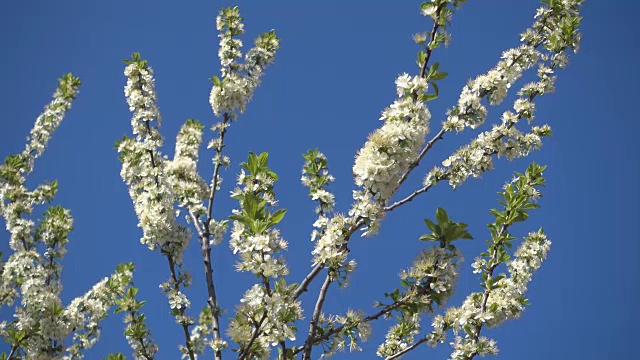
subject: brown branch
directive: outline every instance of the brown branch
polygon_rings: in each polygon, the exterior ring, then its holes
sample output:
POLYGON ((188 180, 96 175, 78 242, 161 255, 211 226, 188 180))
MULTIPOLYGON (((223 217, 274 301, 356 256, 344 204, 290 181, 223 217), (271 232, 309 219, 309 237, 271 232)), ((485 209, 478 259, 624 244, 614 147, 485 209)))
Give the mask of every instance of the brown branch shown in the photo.
POLYGON ((259 330, 262 325, 266 319, 267 317, 267 311, 265 310, 259 322, 256 326, 256 328, 249 342, 245 348, 240 354, 238 358, 238 360, 244 360, 249 354, 250 349, 253 344, 258 337, 259 335, 259 330))
MULTIPOLYGON (((168 260, 169 267, 171 272, 171 276, 173 283, 174 291, 179 292, 180 290, 180 282, 176 275, 175 267, 175 263, 173 257, 170 253, 166 252, 165 254, 168 260)), ((192 348, 191 339, 189 331, 189 325, 185 323, 182 324, 183 331, 186 341, 186 347, 190 360, 195 360, 196 358, 194 352, 192 348)), ((185 309, 182 304, 179 311, 181 317, 184 317, 185 309)))
MULTIPOLYGON (((203 223, 204 229, 200 227, 199 220, 194 213, 190 211, 189 214, 198 233, 200 241, 206 283, 208 296, 207 303, 212 315, 212 329, 214 341, 218 342, 221 338, 221 334, 219 322, 220 310, 217 303, 217 299, 213 277, 213 270, 212 266, 210 238, 211 236, 210 223, 213 219, 212 215, 213 211, 213 205, 218 185, 219 172, 222 155, 222 149, 224 146, 224 139, 226 132, 226 126, 229 119, 228 113, 225 113, 223 122, 219 134, 219 143, 216 149, 216 160, 213 173, 205 221, 203 223)), ((214 352, 214 358, 217 360, 222 360, 222 350, 219 349, 214 352)))
POLYGON ((313 345, 312 341, 316 334, 317 329, 317 325, 325 298, 332 281, 331 279, 330 270, 326 274, 325 280, 320 290, 320 291, 309 326, 309 331, 308 336, 305 343, 305 348, 302 359, 305 360, 311 360, 311 353, 313 345))
POLYGON ((426 337, 419 340, 413 344, 399 352, 393 355, 386 358, 384 359, 387 360, 396 359, 405 354, 413 350, 423 343, 427 341, 426 337))
MULTIPOLYGON (((179 293, 180 288, 180 284, 177 278, 175 270, 175 263, 173 257, 170 252, 166 251, 162 251, 167 258, 172 280, 173 280, 174 290, 179 293)), ((189 331, 189 325, 185 324, 182 324, 183 331, 185 338, 185 343, 188 354, 190 360, 195 360, 196 358, 194 353, 191 347, 191 339, 189 331)), ((155 168, 157 167, 153 150, 149 149, 147 151, 150 157, 152 167, 155 168)), ((151 131, 150 120, 144 120, 148 136, 151 136, 151 131)), ((184 316, 185 312, 185 308, 181 306, 180 311, 180 316, 184 316)), ((157 174, 155 178, 156 185, 159 185, 160 182, 157 174)), ((141 86, 140 90, 143 91, 141 86)))
MULTIPOLYGON (((363 318, 362 322, 365 323, 370 322, 390 313, 400 307, 406 304, 407 300, 406 298, 405 300, 393 303, 384 307, 383 309, 376 313, 363 318)), ((326 333, 320 336, 318 336, 312 339, 312 342, 315 343, 323 341, 340 332, 345 328, 345 325, 341 325, 330 330, 326 333)), ((305 349, 305 345, 299 347, 294 350, 293 354, 299 353, 305 349)))
MULTIPOLYGON (((422 193, 427 192, 430 188, 434 186, 434 184, 428 184, 419 189, 416 190, 411 194, 405 198, 396 202, 393 204, 385 207, 384 210, 388 212, 391 211, 400 206, 411 201, 412 200, 417 196, 422 193)), ((437 179, 437 181, 444 180, 445 178, 441 179, 437 179)))

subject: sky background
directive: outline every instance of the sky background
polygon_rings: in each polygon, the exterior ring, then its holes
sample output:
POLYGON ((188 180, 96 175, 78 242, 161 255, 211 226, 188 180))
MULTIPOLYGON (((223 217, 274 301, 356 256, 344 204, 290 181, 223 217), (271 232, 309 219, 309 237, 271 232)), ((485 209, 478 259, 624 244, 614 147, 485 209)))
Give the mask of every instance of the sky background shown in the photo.
MULTIPOLYGON (((140 231, 126 186, 120 178, 115 141, 130 132, 130 114, 124 98, 123 60, 136 50, 154 67, 166 141, 164 153, 172 156, 176 133, 186 118, 196 118, 208 126, 215 122, 208 100, 211 85, 208 78, 219 73, 215 16, 222 6, 239 5, 246 24, 245 45, 250 45, 257 34, 274 28, 282 40, 275 64, 269 68, 246 113, 230 128, 226 150, 234 165, 223 173, 222 194, 228 194, 247 152, 270 152, 270 165, 280 177, 275 190, 281 206, 289 210, 280 227, 289 243, 290 282, 299 282, 310 268, 312 244, 309 240, 315 205, 299 181, 304 151, 316 147, 326 154, 336 181, 330 189, 337 196, 337 211, 347 211, 351 203, 353 156, 377 126, 380 112, 395 99, 394 79, 401 73, 417 74, 415 60, 418 49, 410 35, 431 29, 432 22, 418 14, 419 1, 237 1, 72 1, 5 1, 0 4, 0 158, 20 151, 36 117, 50 98, 59 76, 70 71, 82 78, 81 93, 27 183, 32 186, 46 180, 59 180, 59 192, 54 202, 70 209, 75 219, 63 271, 64 303, 83 293, 122 262, 136 263, 135 281, 155 340, 161 347, 157 359, 178 359, 177 344, 184 340, 158 287, 169 275, 164 258, 139 243, 140 231)), ((638 200, 637 101, 638 1, 585 1, 582 48, 559 75, 556 93, 537 99, 536 124, 551 123, 554 136, 545 140, 543 148, 522 161, 497 160, 495 170, 453 191, 444 183, 388 215, 377 238, 352 237, 351 256, 360 264, 348 289, 332 288, 325 309, 336 314, 351 308, 373 312, 372 303, 399 285, 398 271, 409 266, 418 252, 429 245, 416 240, 427 230, 422 220, 442 205, 454 220, 467 222, 475 240, 458 244, 467 260, 462 264, 457 293, 448 303, 457 307, 470 291, 482 291, 470 265, 488 238, 489 208, 496 207, 497 192, 515 171, 523 171, 531 160, 548 166, 541 208, 532 212, 530 220, 513 227, 512 234, 520 236, 543 226, 553 244, 548 258, 534 278, 527 294, 532 304, 519 319, 482 333, 499 341, 499 359, 629 359, 637 356, 639 271, 638 200)), ((451 45, 435 51, 433 57, 450 76, 440 83, 441 98, 429 103, 434 134, 466 81, 494 66, 503 50, 518 45, 519 33, 531 24, 538 1, 471 1, 453 16, 451 45)), ((214 277, 224 315, 222 321, 224 329, 243 292, 254 283, 253 275, 233 271, 234 257, 225 242, 213 249, 214 277)), ((441 140, 397 194, 401 196, 418 188, 425 173, 474 136, 478 130, 469 130, 441 140)), ((85 357, 100 360, 111 352, 132 353, 124 338, 121 314, 105 319, 101 341, 85 357)), ((189 293, 194 317, 205 304, 205 289, 198 243, 194 238, 185 258, 195 280, 189 293)), ((336 359, 370 359, 393 321, 378 321, 363 354, 337 354, 336 359)), ((452 350, 446 343, 435 350, 423 346, 404 358, 445 359, 452 350)), ((222 195, 216 199, 215 217, 223 218, 238 204, 222 195)), ((512 96, 500 107, 491 107, 484 131, 512 104, 512 96)), ((212 177, 211 152, 202 152, 199 168, 205 179, 212 177)), ((302 298, 309 319, 320 280, 302 298)), ((0 250, 7 252, 8 232, 0 234, 0 250)), ((10 320, 11 309, 4 308, 0 317, 10 320)), ((205 142, 214 135, 206 131, 205 142)))

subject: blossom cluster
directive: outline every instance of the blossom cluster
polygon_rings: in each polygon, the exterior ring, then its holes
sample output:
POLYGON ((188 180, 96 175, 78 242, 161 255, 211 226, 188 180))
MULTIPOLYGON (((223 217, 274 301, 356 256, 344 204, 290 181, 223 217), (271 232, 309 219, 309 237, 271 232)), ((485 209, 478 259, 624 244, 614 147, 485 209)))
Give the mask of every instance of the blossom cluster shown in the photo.
POLYGON ((281 236, 277 229, 270 229, 261 234, 249 235, 245 227, 239 222, 235 220, 231 233, 230 246, 233 250, 234 254, 238 253, 240 257, 240 261, 236 264, 237 271, 246 271, 267 277, 271 277, 275 278, 287 275, 289 272, 287 265, 283 257, 277 257, 276 254, 287 249, 288 244, 281 236))
POLYGON ((398 98, 392 105, 384 110, 380 119, 384 121, 383 126, 370 134, 367 141, 356 155, 353 171, 355 183, 363 188, 364 192, 354 192, 355 203, 352 211, 354 216, 360 217, 369 223, 371 227, 367 229, 366 235, 375 235, 379 226, 379 222, 383 216, 382 208, 395 192, 403 175, 407 172, 418 157, 418 153, 423 146, 428 129, 430 114, 425 104, 421 99, 426 92, 428 87, 427 79, 417 76, 411 77, 407 74, 401 74, 396 81, 396 87, 398 98))
POLYGON ((503 124, 495 127, 491 130, 482 133, 468 145, 461 148, 442 162, 443 168, 437 166, 427 174, 424 184, 431 184, 441 179, 447 179, 450 186, 455 189, 471 177, 477 178, 485 172, 493 168, 493 155, 503 156, 510 159, 525 157, 533 150, 539 149, 542 144, 542 138, 551 135, 551 130, 548 125, 532 127, 528 133, 521 133, 517 128, 503 124))
POLYGON ((27 173, 31 171, 33 167, 33 161, 37 158, 42 155, 54 131, 58 128, 66 113, 71 107, 72 101, 78 94, 81 83, 79 78, 69 73, 59 79, 59 85, 53 95, 53 99, 45 108, 42 114, 39 115, 29 135, 27 145, 22 155, 27 162, 25 169, 27 173))
POLYGON ((450 249, 443 247, 433 247, 426 251, 423 251, 410 268, 400 273, 402 285, 407 289, 401 292, 397 290, 389 295, 394 302, 391 307, 397 304, 402 305, 403 310, 397 318, 398 323, 389 329, 384 342, 378 348, 377 355, 383 357, 391 356, 407 349, 413 342, 415 337, 421 330, 420 322, 422 313, 434 310, 434 304, 439 305, 443 304, 453 292, 458 275, 458 265, 462 257, 460 252, 454 247, 450 249))
MULTIPOLYGON (((170 279, 160 285, 160 289, 167 295, 171 313, 188 336, 188 327, 196 321, 185 313, 190 306, 190 302, 181 288, 191 286, 191 274, 182 270, 183 253, 189 242, 191 234, 184 226, 178 223, 174 205, 176 201, 193 211, 199 211, 200 202, 206 193, 206 186, 195 173, 195 168, 201 128, 197 122, 189 121, 183 126, 177 140, 175 161, 171 162, 159 151, 164 139, 159 133, 160 117, 155 89, 152 68, 135 52, 130 60, 125 61, 127 65, 124 72, 127 77, 127 83, 124 90, 130 109, 133 114, 131 124, 135 138, 124 137, 117 145, 122 163, 121 177, 128 186, 130 195, 143 233, 140 241, 152 250, 159 249, 167 259, 171 275, 170 279)), ((194 356, 187 335, 186 345, 180 347, 182 352, 194 356)), ((136 342, 130 342, 135 349, 136 342)))
POLYGON ((303 155, 305 162, 303 166, 301 181, 303 185, 309 188, 309 195, 311 199, 319 203, 315 210, 318 217, 313 225, 314 229, 311 235, 311 240, 314 241, 322 236, 325 230, 329 220, 328 214, 335 208, 335 196, 324 187, 328 185, 336 179, 330 174, 327 166, 328 160, 325 155, 317 150, 309 150, 308 153, 303 155))
POLYGON ((297 285, 287 285, 283 279, 276 281, 273 290, 260 284, 256 284, 244 294, 235 316, 231 321, 228 331, 229 336, 250 354, 251 358, 268 359, 270 351, 269 346, 277 344, 288 339, 296 340, 296 331, 292 323, 302 318, 302 310, 299 302, 294 299, 292 295, 297 285), (259 332, 260 336, 254 337, 255 332, 259 332), (254 342, 250 344, 252 337, 254 342))
POLYGON ((501 104, 507 94, 509 88, 521 77, 523 72, 535 65, 540 57, 540 53, 531 45, 524 44, 519 47, 505 51, 502 55, 502 59, 495 68, 471 81, 463 89, 456 105, 453 109, 448 111, 447 119, 443 123, 443 127, 448 131, 461 131, 466 127, 476 128, 484 122, 488 111, 481 101, 486 96, 490 104, 495 105, 501 104))
POLYGON ((98 340, 100 333, 99 321, 106 317, 110 308, 116 305, 117 300, 124 295, 126 290, 131 284, 133 272, 133 264, 120 264, 116 269, 116 272, 108 278, 106 278, 94 285, 92 289, 82 296, 74 299, 64 311, 65 324, 68 329, 75 329, 73 338, 74 344, 65 350, 69 353, 63 359, 82 359, 83 357, 79 350, 91 348, 98 340))
POLYGON ((446 320, 450 322, 451 326, 456 333, 461 332, 463 328, 472 331, 464 336, 456 336, 452 344, 454 351, 451 356, 452 359, 466 359, 473 354, 483 355, 497 353, 496 341, 483 337, 478 337, 477 333, 479 328, 479 324, 485 324, 489 327, 496 327, 506 320, 518 318, 524 310, 527 300, 524 294, 527 289, 527 285, 536 270, 538 270, 546 256, 551 244, 544 233, 540 230, 529 234, 514 254, 513 260, 507 263, 510 276, 502 278, 495 283, 495 288, 490 291, 483 310, 482 302, 483 298, 482 293, 475 293, 467 297, 461 307, 452 309, 447 313, 446 320))
MULTIPOLYGON (((539 65, 537 73, 538 81, 528 83, 522 86, 518 93, 519 97, 514 101, 513 111, 506 110, 501 117, 501 124, 493 126, 491 130, 480 133, 471 143, 461 148, 442 162, 443 168, 437 166, 429 172, 424 181, 425 185, 446 179, 454 189, 471 177, 476 178, 493 167, 493 154, 510 160, 526 156, 532 151, 541 147, 543 138, 551 135, 550 125, 534 126, 526 133, 521 132, 516 126, 520 120, 525 119, 530 122, 534 119, 535 107, 534 98, 548 93, 554 90, 556 77, 553 76, 556 65, 552 64, 548 66, 544 63, 539 65)), ((548 59, 547 55, 543 55, 542 59, 548 59)))
POLYGON ((316 240, 314 250, 312 251, 313 259, 313 264, 325 264, 329 267, 334 268, 339 268, 346 260, 349 251, 346 248, 347 228, 347 219, 341 215, 336 215, 328 220, 325 229, 320 238, 316 240))
POLYGON ((523 239, 523 242, 514 254, 513 260, 507 263, 507 266, 510 276, 504 278, 496 284, 500 286, 492 291, 488 297, 487 306, 494 309, 494 316, 486 323, 490 327, 496 327, 506 320, 518 318, 523 311, 526 303, 526 299, 524 295, 527 289, 527 285, 531 280, 533 275, 541 266, 542 262, 547 256, 551 243, 547 238, 546 234, 541 231, 531 233, 523 239))
MULTIPOLYGON (((491 105, 498 105, 504 100, 510 87, 522 76, 523 72, 533 67, 541 60, 550 61, 552 68, 564 68, 569 60, 566 54, 567 48, 577 52, 581 36, 577 29, 580 20, 578 8, 583 0, 555 1, 552 7, 542 7, 538 9, 533 26, 525 31, 521 36, 522 45, 504 52, 501 60, 495 68, 471 81, 463 89, 456 106, 448 112, 447 118, 443 123, 443 127, 448 131, 461 131, 466 127, 476 128, 484 122, 487 114, 487 109, 480 101, 486 97, 491 105), (538 49, 542 44, 548 50, 545 54, 538 49)), ((544 82, 538 82, 537 93, 542 95, 553 91, 553 87, 546 87, 544 82)))
POLYGON ((361 186, 377 200, 384 202, 390 199, 398 185, 398 181, 417 157, 417 153, 421 148, 428 130, 428 125, 430 114, 425 104, 421 101, 415 100, 414 96, 423 95, 427 90, 427 80, 418 76, 412 77, 404 73, 396 81, 396 86, 399 97, 392 105, 383 111, 380 120, 384 120, 383 126, 371 134, 363 147, 356 156, 353 171, 356 185, 361 186))
MULTIPOLYGON (((197 323, 192 330, 191 335, 191 342, 194 352, 198 354, 202 354, 207 346, 216 351, 220 351, 228 346, 227 342, 221 339, 216 340, 210 338, 213 331, 213 319, 211 310, 209 307, 205 307, 201 312, 197 323)), ((187 358, 187 356, 183 354, 183 358, 187 358)))
POLYGON ((266 278, 277 278, 289 273, 284 257, 276 255, 287 249, 288 244, 280 235, 279 231, 272 227, 284 218, 286 211, 281 209, 271 213, 268 208, 277 204, 273 190, 273 185, 277 177, 267 166, 268 157, 266 153, 258 155, 251 153, 247 162, 242 164, 244 168, 238 177, 238 186, 231 195, 239 201, 241 209, 234 210, 234 215, 230 217, 233 221, 229 245, 235 254, 239 254, 240 259, 236 266, 239 271, 249 271, 266 278))
POLYGON ((171 182, 166 174, 167 160, 160 155, 159 149, 163 140, 158 131, 160 115, 156 102, 157 98, 155 91, 152 69, 135 53, 124 71, 128 79, 125 88, 125 96, 133 114, 131 122, 135 139, 125 137, 118 145, 118 150, 121 154, 120 158, 122 162, 121 177, 129 187, 129 193, 133 201, 135 210, 139 220, 138 226, 144 231, 140 242, 152 249, 159 248, 180 260, 191 236, 187 229, 177 223, 173 205, 176 198, 172 190, 171 182), (151 125, 155 121, 157 125, 151 125))
POLYGON ((188 119, 181 128, 176 139, 176 145, 174 159, 166 164, 166 173, 173 192, 177 197, 179 205, 195 215, 200 215, 206 212, 202 202, 208 197, 209 189, 206 183, 198 173, 197 168, 198 155, 199 147, 202 141, 202 132, 203 126, 196 120, 188 119))
POLYGON ((222 9, 216 20, 216 27, 220 34, 220 45, 218 53, 222 67, 222 80, 217 77, 212 78, 214 82, 210 95, 210 103, 216 116, 226 115, 232 118, 238 115, 233 112, 244 112, 246 106, 260 82, 264 69, 273 62, 276 52, 279 47, 279 41, 273 30, 259 35, 255 42, 254 47, 247 52, 243 64, 237 62, 242 56, 242 41, 236 37, 244 33, 244 26, 237 7, 222 9))
POLYGON ((398 318, 398 323, 392 326, 388 331, 386 335, 385 340, 378 348, 376 354, 381 357, 388 357, 398 353, 406 349, 414 342, 414 338, 418 335, 421 329, 420 322, 421 318, 418 313, 416 313, 409 316, 403 316, 398 318))
POLYGON ((350 352, 358 351, 362 350, 359 344, 368 340, 372 332, 372 327, 369 321, 365 318, 365 314, 361 311, 355 311, 349 308, 345 315, 331 315, 321 314, 319 318, 320 327, 327 329, 339 329, 334 336, 332 336, 324 346, 324 353, 322 358, 331 356, 348 348, 350 352))
POLYGON ((13 251, 5 262, 1 262, 0 291, 3 303, 12 304, 17 298, 21 299, 15 308, 14 321, 10 323, 3 321, 0 325, 0 334, 12 344, 16 356, 26 356, 30 359, 79 359, 83 357, 81 350, 89 348, 97 341, 99 334, 99 321, 106 316, 108 309, 114 305, 116 297, 121 294, 131 278, 131 268, 119 267, 114 275, 97 283, 88 293, 75 299, 65 308, 60 298, 62 287, 60 279, 62 269, 59 261, 64 257, 73 221, 69 211, 61 206, 50 206, 43 214, 43 218, 38 224, 26 217, 32 213, 35 206, 52 201, 57 191, 57 182, 40 184, 31 192, 25 187, 26 177, 33 171, 35 159, 41 156, 54 132, 60 124, 78 92, 81 80, 69 73, 61 78, 52 100, 37 119, 28 139, 25 150, 21 154, 10 155, 0 167, 0 210, 10 235, 9 246, 13 251), (71 340, 72 344, 65 347, 66 340, 71 340), (66 339, 72 334, 72 339, 66 339))
POLYGON ((325 155, 317 150, 309 150, 307 154, 303 155, 305 162, 303 166, 301 181, 303 185, 309 188, 309 194, 312 200, 318 201, 319 205, 316 209, 316 213, 320 215, 332 211, 335 205, 335 196, 324 188, 336 179, 330 174, 327 166, 328 160, 325 155))

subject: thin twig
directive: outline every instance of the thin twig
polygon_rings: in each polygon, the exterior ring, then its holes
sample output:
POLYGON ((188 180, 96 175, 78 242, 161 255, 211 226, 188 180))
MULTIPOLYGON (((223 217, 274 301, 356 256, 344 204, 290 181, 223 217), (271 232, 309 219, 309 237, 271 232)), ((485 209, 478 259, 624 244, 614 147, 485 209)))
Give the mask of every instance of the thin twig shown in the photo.
MULTIPOLYGON (((404 301, 395 302, 391 304, 386 306, 381 310, 374 314, 363 318, 362 322, 365 323, 370 322, 388 314, 393 311, 407 303, 405 299, 404 301)), ((332 336, 342 331, 345 327, 345 325, 340 325, 340 326, 333 328, 324 334, 316 337, 312 339, 312 343, 317 343, 326 340, 332 336)), ((295 349, 293 354, 297 354, 305 349, 305 344, 295 349)))
MULTIPOLYGON (((172 256, 169 252, 164 252, 167 258, 170 270, 174 285, 174 290, 178 293, 180 289, 180 285, 177 278, 175 270, 175 264, 174 260, 172 256)), ((192 349, 191 343, 191 339, 189 331, 189 325, 183 322, 182 326, 185 338, 185 343, 186 347, 190 360, 195 360, 195 355, 192 349)), ((152 168, 156 168, 157 166, 153 150, 149 149, 147 151, 150 157, 152 168)), ((148 134, 151 134, 150 120, 144 120, 146 129, 148 134)), ((183 317, 185 312, 185 308, 181 306, 179 315, 183 317)), ((155 178, 156 185, 159 185, 160 182, 157 174, 155 178)), ((143 91, 142 88, 139 90, 143 91)))
POLYGON ((386 358, 385 359, 385 360, 389 360, 396 359, 405 354, 411 351, 416 348, 423 343, 427 341, 428 341, 426 337, 417 341, 413 344, 399 352, 393 355, 386 358))
MULTIPOLYGON (((222 149, 224 146, 224 140, 227 124, 229 120, 229 116, 226 112, 223 118, 223 122, 219 132, 218 146, 216 149, 216 159, 212 179, 205 221, 203 223, 204 229, 200 228, 199 221, 193 212, 190 215, 199 235, 201 248, 201 253, 203 257, 203 262, 208 295, 207 303, 212 315, 212 328, 214 341, 219 342, 221 338, 221 333, 219 323, 220 310, 217 303, 217 299, 213 277, 213 270, 212 266, 210 237, 211 235, 210 224, 213 219, 213 206, 218 183, 220 165, 222 158, 222 149)), ((215 360, 222 360, 222 350, 218 347, 214 354, 215 360)))
MULTIPOLYGON (((180 283, 177 277, 175 269, 175 263, 172 255, 168 253, 165 253, 168 260, 169 266, 171 272, 171 276, 173 281, 173 286, 175 291, 178 292, 180 291, 180 283)), ((195 360, 196 358, 192 348, 191 339, 189 331, 189 325, 185 323, 182 323, 183 332, 186 340, 186 347, 190 360, 195 360)), ((185 307, 181 306, 179 310, 180 316, 184 318, 185 311, 185 307)))
POLYGON ((324 264, 320 263, 321 264, 317 264, 303 280, 298 286, 294 292, 293 297, 295 299, 297 299, 302 293, 307 291, 309 285, 325 266, 324 264))
POLYGON ((331 278, 330 271, 328 271, 323 284, 320 290, 311 320, 309 326, 309 331, 308 336, 305 343, 305 348, 302 359, 305 360, 311 360, 311 353, 313 345, 312 341, 316 334, 317 329, 317 325, 326 295, 331 284, 331 278))
MULTIPOLYGON (((432 187, 435 185, 433 184, 428 184, 419 189, 416 190, 411 194, 405 198, 396 202, 395 203, 384 208, 385 211, 389 212, 402 205, 409 202, 414 198, 420 194, 426 192, 432 187)), ((439 182, 442 179, 438 179, 439 182)))
POLYGON ((262 316, 259 322, 256 326, 256 328, 250 340, 243 351, 241 353, 238 358, 238 360, 244 360, 248 354, 252 345, 258 337, 259 335, 259 330, 262 325, 266 319, 267 317, 267 311, 264 311, 262 316))
MULTIPOLYGON (((488 282, 492 280, 492 276, 495 269, 500 264, 497 260, 498 252, 499 245, 502 245, 502 242, 498 242, 500 243, 495 244, 491 259, 492 264, 487 270, 487 280, 484 282, 488 282)), ((483 297, 480 310, 480 316, 484 315, 486 311, 488 299, 492 290, 488 287, 486 287, 483 297)), ((480 333, 484 324, 482 323, 475 325, 475 333, 473 337, 473 344, 476 345, 479 339, 480 333)), ((496 235, 496 239, 502 237, 510 224, 504 223, 496 235)), ((478 353, 476 351, 471 354, 464 359, 466 360, 470 360, 474 358, 478 353)))

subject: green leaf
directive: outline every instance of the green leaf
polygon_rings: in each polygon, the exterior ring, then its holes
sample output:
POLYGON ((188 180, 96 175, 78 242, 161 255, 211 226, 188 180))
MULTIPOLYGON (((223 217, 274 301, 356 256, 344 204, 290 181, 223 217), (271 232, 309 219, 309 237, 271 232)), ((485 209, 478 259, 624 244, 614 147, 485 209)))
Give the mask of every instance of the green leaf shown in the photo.
POLYGON ((424 219, 425 223, 430 230, 434 232, 436 231, 437 225, 432 221, 429 219, 424 219))
POLYGON ((434 82, 430 82, 430 84, 434 89, 436 99, 439 95, 439 89, 436 83, 434 82))
POLYGON ((449 222, 449 220, 448 216, 446 212, 443 208, 439 207, 438 208, 436 212, 436 219, 441 226, 449 222))
POLYGON ((287 211, 286 209, 279 209, 272 214, 269 220, 272 225, 271 226, 278 224, 284 217, 287 211))
POLYGON ((437 72, 433 74, 429 77, 429 80, 441 80, 445 78, 449 75, 448 74, 447 72, 437 72))
POLYGON ((228 219, 237 221, 246 226, 248 226, 252 223, 252 219, 249 218, 243 215, 238 215, 240 214, 236 215, 232 215, 228 217, 230 218, 228 219))
POLYGON ((438 239, 435 235, 431 234, 425 234, 420 237, 419 240, 424 241, 438 241, 438 239))

